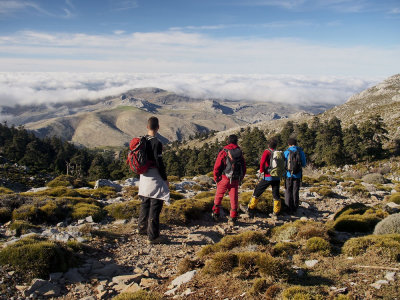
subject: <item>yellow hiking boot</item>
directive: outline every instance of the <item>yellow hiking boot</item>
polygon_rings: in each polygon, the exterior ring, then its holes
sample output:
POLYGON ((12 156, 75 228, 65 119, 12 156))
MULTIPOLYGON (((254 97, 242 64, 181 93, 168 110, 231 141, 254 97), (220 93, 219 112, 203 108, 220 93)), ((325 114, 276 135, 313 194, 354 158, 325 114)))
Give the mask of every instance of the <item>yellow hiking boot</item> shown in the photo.
POLYGON ((281 209, 281 201, 279 200, 275 200, 274 198, 273 203, 273 213, 274 215, 278 215, 280 213, 281 209))
POLYGON ((257 198, 253 196, 250 201, 248 205, 248 208, 251 209, 255 209, 258 202, 258 199, 257 198))

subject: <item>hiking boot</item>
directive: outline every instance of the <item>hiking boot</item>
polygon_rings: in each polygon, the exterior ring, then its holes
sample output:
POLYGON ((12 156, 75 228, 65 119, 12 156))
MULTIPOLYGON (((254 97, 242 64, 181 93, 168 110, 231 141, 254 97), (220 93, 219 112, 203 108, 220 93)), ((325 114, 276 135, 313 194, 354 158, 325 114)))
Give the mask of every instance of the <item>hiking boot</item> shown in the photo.
POLYGON ((220 218, 220 214, 218 214, 214 212, 212 212, 211 216, 215 222, 219 221, 220 218))
POLYGON ((237 225, 236 224, 237 218, 235 217, 229 217, 228 221, 228 225, 233 226, 237 225))
POLYGON ((168 244, 169 242, 169 241, 166 237, 162 236, 158 236, 158 237, 152 240, 148 240, 148 243, 151 244, 168 244))
POLYGON ((242 212, 246 214, 250 213, 249 212, 249 210, 248 206, 245 206, 241 204, 240 203, 239 207, 242 212))

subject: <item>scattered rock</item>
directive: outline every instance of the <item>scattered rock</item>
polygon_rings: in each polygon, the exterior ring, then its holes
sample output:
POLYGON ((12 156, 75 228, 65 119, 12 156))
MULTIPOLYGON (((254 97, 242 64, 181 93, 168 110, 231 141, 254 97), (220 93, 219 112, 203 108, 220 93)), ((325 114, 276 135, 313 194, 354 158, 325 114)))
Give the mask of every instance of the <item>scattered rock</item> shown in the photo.
POLYGON ((35 293, 36 294, 40 296, 56 297, 60 295, 60 287, 46 280, 38 279, 33 279, 31 286, 27 289, 24 291, 25 296, 29 296, 35 293))
POLYGON ((171 283, 168 288, 171 289, 178 287, 178 289, 181 285, 190 281, 193 279, 197 272, 197 270, 193 270, 188 272, 187 272, 174 279, 171 283))
POLYGON ((385 279, 389 281, 394 281, 395 279, 396 272, 387 272, 385 276, 385 279))
POLYGON ((79 273, 77 268, 71 268, 64 274, 63 278, 69 282, 74 283, 85 281, 84 280, 84 279, 80 273, 79 273))
POLYGON ((312 268, 320 261, 316 260, 307 260, 306 262, 305 260, 305 265, 310 268, 312 268))
POLYGON ((386 280, 379 280, 374 283, 369 286, 371 286, 375 288, 376 289, 380 289, 383 284, 388 284, 388 281, 386 280))
POLYGON ((153 278, 142 278, 140 283, 140 287, 141 286, 145 288, 148 288, 159 284, 158 280, 153 278))
POLYGON ((114 188, 117 192, 120 192, 122 189, 121 185, 118 184, 112 181, 105 179, 100 179, 96 181, 94 189, 97 189, 103 187, 110 187, 114 188))

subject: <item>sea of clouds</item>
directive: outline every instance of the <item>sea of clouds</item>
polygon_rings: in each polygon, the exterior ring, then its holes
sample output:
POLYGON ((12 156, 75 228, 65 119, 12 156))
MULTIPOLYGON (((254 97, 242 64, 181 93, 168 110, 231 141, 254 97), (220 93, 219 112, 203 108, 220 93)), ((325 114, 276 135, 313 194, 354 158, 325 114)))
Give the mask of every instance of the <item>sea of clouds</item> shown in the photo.
POLYGON ((307 105, 316 104, 332 104, 336 105, 344 103, 350 96, 363 90, 378 82, 381 78, 368 79, 345 77, 338 77, 328 76, 324 77, 295 75, 250 75, 208 74, 153 74, 145 73, 141 74, 121 73, 68 73, 46 72, 2 72, 0 76, 0 106, 8 106, 32 104, 45 104, 83 100, 93 100, 107 96, 118 95, 134 88, 149 87, 155 87, 165 89, 177 93, 200 98, 218 98, 234 100, 247 100, 277 102, 282 103, 307 105))

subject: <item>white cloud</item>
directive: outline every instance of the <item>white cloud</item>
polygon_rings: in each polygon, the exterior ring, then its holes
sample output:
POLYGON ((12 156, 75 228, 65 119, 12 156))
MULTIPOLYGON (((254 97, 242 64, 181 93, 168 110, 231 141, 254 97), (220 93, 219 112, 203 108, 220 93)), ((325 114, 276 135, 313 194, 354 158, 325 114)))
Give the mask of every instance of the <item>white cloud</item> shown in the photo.
POLYGON ((46 16, 57 18, 67 18, 65 19, 71 18, 75 16, 74 12, 70 9, 75 10, 74 6, 70 0, 66 0, 65 4, 71 8, 60 8, 61 11, 63 11, 63 14, 51 12, 45 9, 35 2, 33 1, 9 0, 0 0, 0 17, 9 17, 9 16, 22 11, 28 12, 32 11, 46 16))
POLYGON ((398 72, 400 68, 400 45, 395 47, 339 46, 319 44, 297 39, 273 39, 250 37, 233 37, 217 38, 198 33, 192 33, 173 30, 164 32, 142 32, 101 35, 38 32, 34 31, 24 31, 9 35, 0 36, 0 71, 49 71, 96 72, 100 71, 117 72, 203 73, 290 74, 352 76, 389 76, 398 72))
POLYGON ((202 98, 219 98, 235 100, 246 100, 267 101, 298 104, 319 104, 323 103, 336 104, 344 103, 351 95, 364 89, 375 83, 376 79, 365 79, 345 77, 328 77, 277 75, 240 75, 218 74, 159 74, 103 73, 8 73, 2 72, 0 76, 0 105, 8 105, 73 101, 85 99, 96 99, 125 92, 130 89, 144 87, 158 87, 181 94, 202 98))

